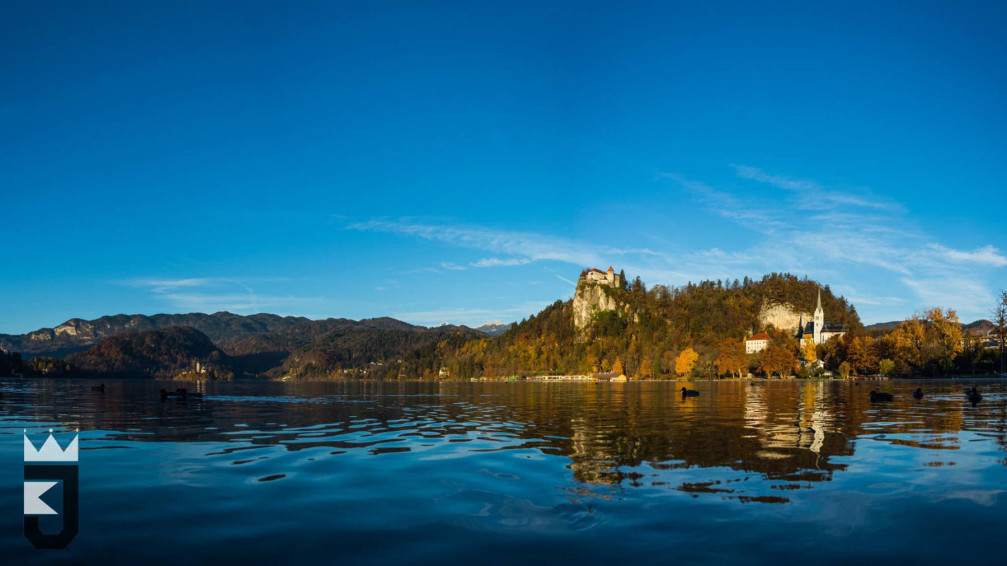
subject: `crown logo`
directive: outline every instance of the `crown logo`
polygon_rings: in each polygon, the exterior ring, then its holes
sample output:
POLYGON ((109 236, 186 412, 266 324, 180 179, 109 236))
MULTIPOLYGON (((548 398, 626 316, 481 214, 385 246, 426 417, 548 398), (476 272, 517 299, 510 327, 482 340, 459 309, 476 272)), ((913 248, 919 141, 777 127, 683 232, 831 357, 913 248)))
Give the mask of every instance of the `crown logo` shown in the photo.
POLYGON ((49 429, 49 436, 43 445, 41 449, 37 449, 27 436, 27 430, 24 431, 24 463, 35 462, 78 463, 78 444, 79 432, 75 436, 66 449, 62 449, 52 434, 53 430, 49 429))

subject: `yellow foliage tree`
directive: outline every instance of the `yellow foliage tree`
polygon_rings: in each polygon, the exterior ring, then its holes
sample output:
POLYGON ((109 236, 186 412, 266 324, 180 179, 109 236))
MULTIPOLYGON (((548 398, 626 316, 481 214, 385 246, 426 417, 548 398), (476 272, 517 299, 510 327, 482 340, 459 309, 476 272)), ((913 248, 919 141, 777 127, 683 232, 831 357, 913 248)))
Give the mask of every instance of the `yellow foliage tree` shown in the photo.
POLYGON ((950 370, 955 359, 963 350, 962 327, 956 312, 952 309, 943 309, 939 307, 934 307, 927 312, 928 329, 931 335, 928 341, 930 343, 929 354, 934 363, 946 373, 950 370))
POLYGON ((699 355, 690 347, 682 351, 677 357, 675 361, 675 372, 680 376, 688 375, 692 370, 699 355))
POLYGON ((612 368, 612 372, 618 375, 622 375, 624 372, 623 364, 621 359, 617 359, 612 368))
POLYGON ((804 360, 809 363, 813 362, 817 360, 817 355, 816 346, 812 340, 804 340, 801 347, 801 355, 804 360))
POLYGON ((650 356, 646 354, 644 354, 643 358, 642 358, 638 372, 638 377, 644 379, 649 379, 653 377, 653 362, 650 356))
POLYGON ((878 371, 878 359, 873 345, 874 341, 869 335, 862 337, 855 337, 850 342, 847 351, 847 357, 852 366, 852 369, 858 374, 871 374, 878 371))

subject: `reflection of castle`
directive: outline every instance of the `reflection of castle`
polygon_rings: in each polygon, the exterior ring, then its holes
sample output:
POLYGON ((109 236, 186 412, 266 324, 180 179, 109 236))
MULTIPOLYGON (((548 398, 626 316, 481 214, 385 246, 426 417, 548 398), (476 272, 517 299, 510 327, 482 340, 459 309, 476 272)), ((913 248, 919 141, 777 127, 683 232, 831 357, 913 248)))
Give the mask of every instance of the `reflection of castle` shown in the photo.
POLYGON ((821 292, 819 289, 816 309, 814 313, 814 319, 805 325, 801 316, 797 337, 799 341, 810 339, 816 344, 821 344, 833 337, 841 337, 846 333, 846 329, 843 324, 824 320, 824 313, 821 302, 821 292))

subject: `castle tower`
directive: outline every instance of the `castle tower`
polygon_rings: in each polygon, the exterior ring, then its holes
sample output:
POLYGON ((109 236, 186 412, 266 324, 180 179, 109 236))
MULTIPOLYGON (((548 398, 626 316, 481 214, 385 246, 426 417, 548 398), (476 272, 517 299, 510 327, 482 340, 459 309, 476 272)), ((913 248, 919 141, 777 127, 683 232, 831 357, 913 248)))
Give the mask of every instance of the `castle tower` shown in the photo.
POLYGON ((821 334, 824 327, 824 313, 821 302, 821 290, 819 289, 816 309, 814 313, 814 331, 813 338, 815 344, 822 344, 822 339, 821 334))

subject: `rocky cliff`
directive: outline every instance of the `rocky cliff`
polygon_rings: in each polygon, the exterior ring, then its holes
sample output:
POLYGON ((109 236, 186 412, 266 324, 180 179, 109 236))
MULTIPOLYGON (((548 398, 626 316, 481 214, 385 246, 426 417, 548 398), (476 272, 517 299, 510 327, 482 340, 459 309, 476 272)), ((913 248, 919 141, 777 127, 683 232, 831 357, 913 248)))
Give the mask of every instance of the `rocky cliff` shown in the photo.
POLYGON ((573 301, 573 312, 574 324, 578 330, 585 328, 591 321, 591 316, 597 312, 617 309, 618 305, 611 292, 600 284, 579 282, 573 301))
POLYGON ((804 312, 799 311, 789 304, 772 303, 767 301, 763 303, 762 307, 759 314, 759 320, 762 327, 772 326, 778 329, 796 332, 799 327, 802 317, 805 324, 813 319, 812 313, 804 312))

